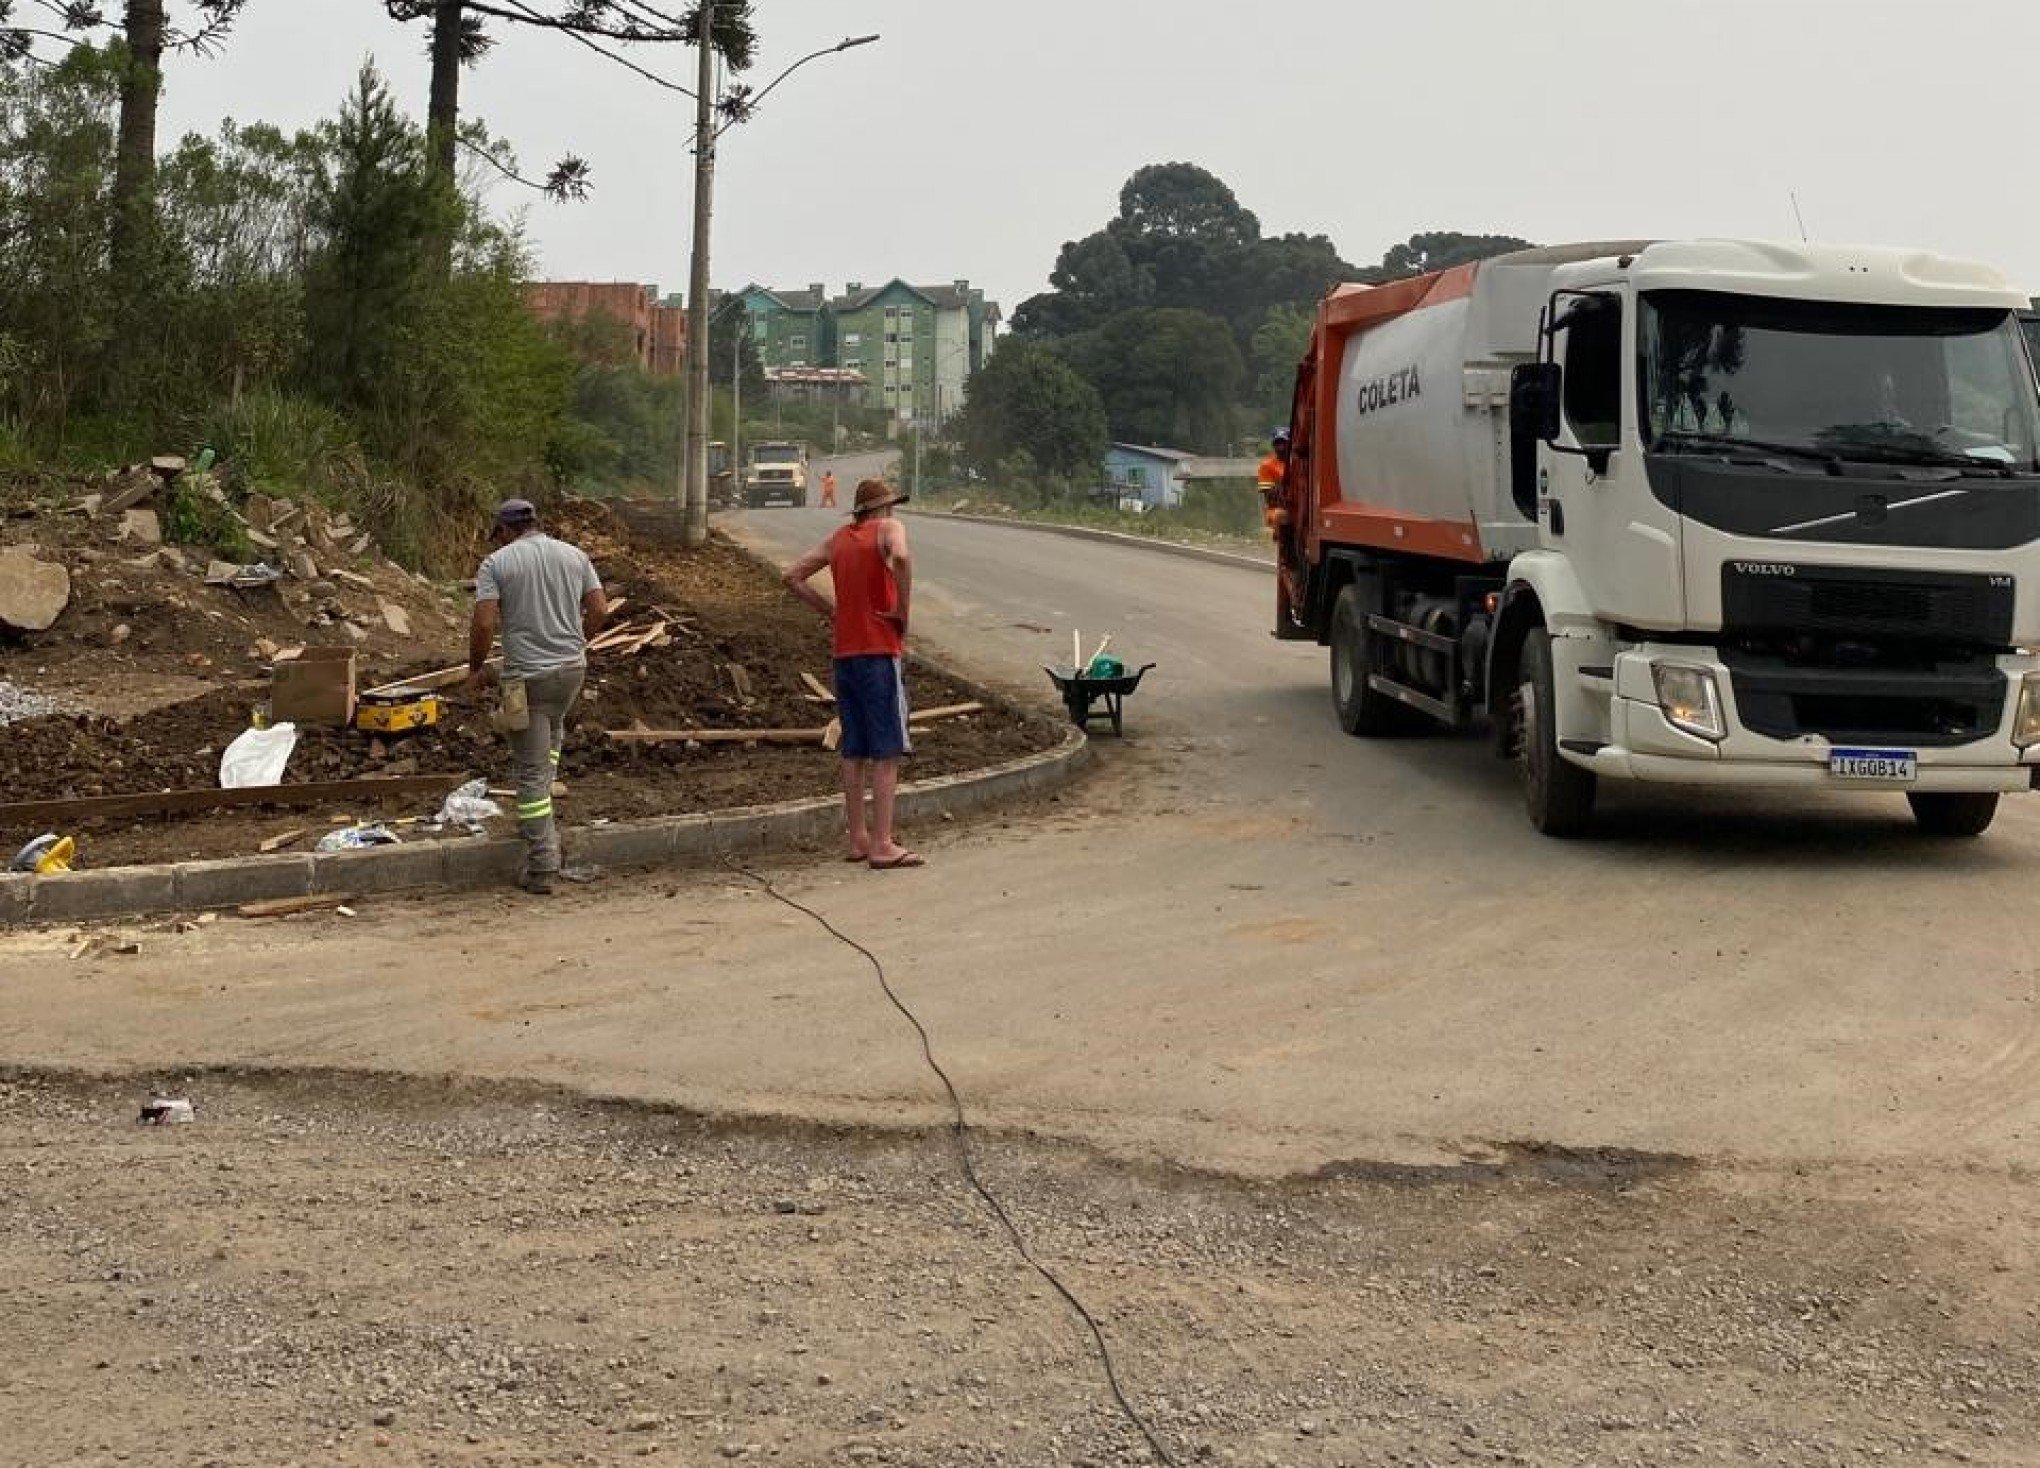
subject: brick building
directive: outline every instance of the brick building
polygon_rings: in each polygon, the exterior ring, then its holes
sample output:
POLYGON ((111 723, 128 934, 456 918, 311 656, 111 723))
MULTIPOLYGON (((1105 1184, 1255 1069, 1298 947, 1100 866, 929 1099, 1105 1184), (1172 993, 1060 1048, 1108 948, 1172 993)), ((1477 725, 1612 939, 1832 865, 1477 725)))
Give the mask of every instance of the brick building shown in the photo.
POLYGON ((679 307, 659 304, 657 287, 624 282, 527 282, 524 288, 527 305, 542 321, 553 322, 606 318, 624 329, 623 345, 631 360, 655 375, 680 376, 685 353, 685 311, 679 307))

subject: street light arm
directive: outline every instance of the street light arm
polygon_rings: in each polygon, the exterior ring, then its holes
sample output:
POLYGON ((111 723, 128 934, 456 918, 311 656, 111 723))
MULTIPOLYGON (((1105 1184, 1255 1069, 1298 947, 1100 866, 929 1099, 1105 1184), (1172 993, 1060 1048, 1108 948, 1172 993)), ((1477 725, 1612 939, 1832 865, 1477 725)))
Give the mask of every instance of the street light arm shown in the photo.
POLYGON ((744 99, 742 114, 731 118, 715 129, 711 136, 712 140, 719 137, 738 122, 747 119, 771 92, 796 71, 813 60, 872 43, 880 39, 878 33, 859 37, 847 37, 835 45, 823 48, 800 58, 789 66, 753 96, 744 99))

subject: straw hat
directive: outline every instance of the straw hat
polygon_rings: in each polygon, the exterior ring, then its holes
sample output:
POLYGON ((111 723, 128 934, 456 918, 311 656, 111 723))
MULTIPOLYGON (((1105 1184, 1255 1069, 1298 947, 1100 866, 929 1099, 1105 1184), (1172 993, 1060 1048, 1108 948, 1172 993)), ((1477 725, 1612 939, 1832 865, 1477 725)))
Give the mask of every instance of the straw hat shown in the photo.
POLYGON ((856 489, 852 514, 861 516, 895 504, 906 502, 910 498, 907 493, 881 479, 872 478, 861 481, 856 489))

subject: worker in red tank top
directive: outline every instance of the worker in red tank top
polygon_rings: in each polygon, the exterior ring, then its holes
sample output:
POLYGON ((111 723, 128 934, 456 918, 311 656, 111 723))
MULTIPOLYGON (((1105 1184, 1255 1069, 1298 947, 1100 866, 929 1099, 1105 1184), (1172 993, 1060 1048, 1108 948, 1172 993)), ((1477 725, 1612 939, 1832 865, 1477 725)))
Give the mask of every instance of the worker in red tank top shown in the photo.
POLYGON ((908 706, 902 664, 912 588, 912 566, 905 527, 892 512, 908 495, 882 480, 868 478, 856 487, 852 521, 788 569, 784 579, 796 596, 832 620, 834 665, 849 859, 882 870, 921 866, 924 859, 895 841, 893 815, 900 760, 911 751, 908 706), (833 604, 810 584, 823 568, 830 570, 835 592, 833 604))

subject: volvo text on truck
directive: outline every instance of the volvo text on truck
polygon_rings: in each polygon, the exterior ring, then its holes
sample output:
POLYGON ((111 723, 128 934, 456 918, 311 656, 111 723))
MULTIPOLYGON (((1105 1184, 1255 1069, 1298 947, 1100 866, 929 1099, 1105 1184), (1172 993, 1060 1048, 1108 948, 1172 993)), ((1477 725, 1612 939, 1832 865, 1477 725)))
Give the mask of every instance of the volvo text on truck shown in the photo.
POLYGON ((2029 300, 1991 269, 1914 251, 1768 243, 1636 241, 1533 249, 1390 285, 1338 287, 1321 303, 1293 403, 1291 456, 1279 497, 1276 635, 1328 645, 1336 716, 1356 736, 1488 722, 1499 753, 1516 761, 1531 822, 1553 836, 1588 828, 1600 779, 1904 793, 1923 831, 1972 836, 1988 827, 2002 794, 2034 788, 2040 765, 2040 400, 2021 322, 2029 300))

